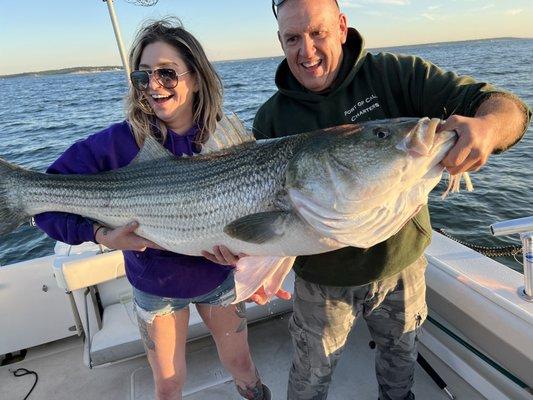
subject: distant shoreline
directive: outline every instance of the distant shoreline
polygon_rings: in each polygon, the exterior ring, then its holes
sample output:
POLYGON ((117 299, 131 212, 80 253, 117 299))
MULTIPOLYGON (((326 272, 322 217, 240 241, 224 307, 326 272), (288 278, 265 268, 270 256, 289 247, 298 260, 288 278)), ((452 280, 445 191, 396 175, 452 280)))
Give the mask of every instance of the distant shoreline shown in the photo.
MULTIPOLYGON (((12 78, 28 76, 39 76, 64 74, 87 73, 92 73, 114 71, 122 71, 124 67, 116 65, 118 66, 96 66, 74 67, 58 69, 28 72, 13 74, 0 75, 0 78, 12 78)), ((459 43, 505 40, 531 40, 532 38, 506 37, 497 37, 493 38, 475 39, 443 42, 438 42, 392 46, 385 46, 368 48, 367 50, 373 50, 410 47, 420 47, 459 43)), ((279 58, 284 57, 281 55, 277 55, 273 56, 269 56, 241 59, 216 60, 214 63, 233 62, 248 60, 260 59, 279 58)))
MULTIPOLYGON (((368 51, 372 50, 391 49, 401 48, 418 47, 424 47, 440 45, 453 44, 463 43, 480 42, 490 41, 513 40, 533 40, 533 37, 496 37, 492 38, 473 39, 452 41, 447 41, 424 43, 416 43, 412 44, 396 45, 373 47, 364 47, 368 51)), ((258 60, 265 59, 280 58, 285 57, 282 55, 276 55, 272 56, 267 56, 250 58, 240 59, 235 59, 219 60, 213 62, 215 63, 230 62, 234 62, 248 60, 258 60)))
POLYGON ((123 70, 123 66, 93 66, 89 67, 75 67, 49 70, 30 72, 25 72, 21 73, 4 75, 0 75, 0 78, 12 78, 28 76, 35 76, 54 75, 65 74, 88 73, 92 73, 112 71, 119 71, 123 70))

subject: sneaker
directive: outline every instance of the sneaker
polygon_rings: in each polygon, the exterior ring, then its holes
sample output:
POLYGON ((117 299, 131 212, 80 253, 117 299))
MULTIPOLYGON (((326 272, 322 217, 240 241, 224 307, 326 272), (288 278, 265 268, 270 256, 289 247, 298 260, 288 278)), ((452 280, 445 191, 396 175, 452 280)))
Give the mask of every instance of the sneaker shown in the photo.
MULTIPOLYGON (((263 394, 262 398, 257 400, 272 400, 271 393, 270 389, 266 386, 267 385, 262 384, 263 394)), ((243 399, 245 399, 244 396, 243 399)))

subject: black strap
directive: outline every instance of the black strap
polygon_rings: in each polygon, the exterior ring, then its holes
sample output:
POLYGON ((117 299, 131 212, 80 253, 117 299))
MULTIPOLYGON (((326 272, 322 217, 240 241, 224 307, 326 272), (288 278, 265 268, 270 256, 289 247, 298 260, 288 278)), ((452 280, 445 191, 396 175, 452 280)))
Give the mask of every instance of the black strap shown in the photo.
POLYGON ((447 237, 488 257, 518 256, 522 254, 522 245, 497 246, 491 247, 487 246, 483 246, 470 243, 463 241, 447 233, 444 229, 440 228, 434 228, 437 232, 447 237))

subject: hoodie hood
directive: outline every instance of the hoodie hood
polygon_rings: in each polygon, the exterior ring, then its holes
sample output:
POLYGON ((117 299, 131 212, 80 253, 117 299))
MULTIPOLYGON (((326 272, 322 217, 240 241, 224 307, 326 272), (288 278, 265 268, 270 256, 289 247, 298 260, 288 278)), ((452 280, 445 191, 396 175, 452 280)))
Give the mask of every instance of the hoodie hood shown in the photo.
POLYGON ((354 77, 363 62, 366 51, 364 48, 364 40, 358 31, 354 28, 348 28, 347 40, 343 46, 343 60, 338 75, 335 79, 330 88, 323 92, 319 93, 315 93, 310 91, 301 85, 291 72, 286 58, 281 62, 276 71, 275 82, 280 92, 285 95, 292 98, 313 102, 320 102, 346 87, 354 77))

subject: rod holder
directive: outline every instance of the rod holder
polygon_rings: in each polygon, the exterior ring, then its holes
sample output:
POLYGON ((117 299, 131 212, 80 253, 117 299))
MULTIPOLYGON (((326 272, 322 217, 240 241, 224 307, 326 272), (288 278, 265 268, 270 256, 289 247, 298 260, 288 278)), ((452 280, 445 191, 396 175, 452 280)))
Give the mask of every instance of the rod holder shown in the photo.
POLYGON ((526 217, 517 219, 509 220, 496 223, 490 226, 491 233, 495 236, 504 236, 514 234, 520 234, 520 238, 522 242, 524 277, 525 286, 518 288, 518 293, 521 298, 529 302, 533 302, 533 217, 526 217))
POLYGON ((495 223, 490 226, 491 233, 495 236, 504 236, 519 233, 529 232, 533 232, 533 217, 528 217, 508 220, 495 223))
POLYGON ((519 288, 519 295, 526 300, 533 303, 533 232, 528 232, 526 233, 521 233, 520 236, 522 241, 523 253, 524 276, 525 284, 524 288, 519 288))

